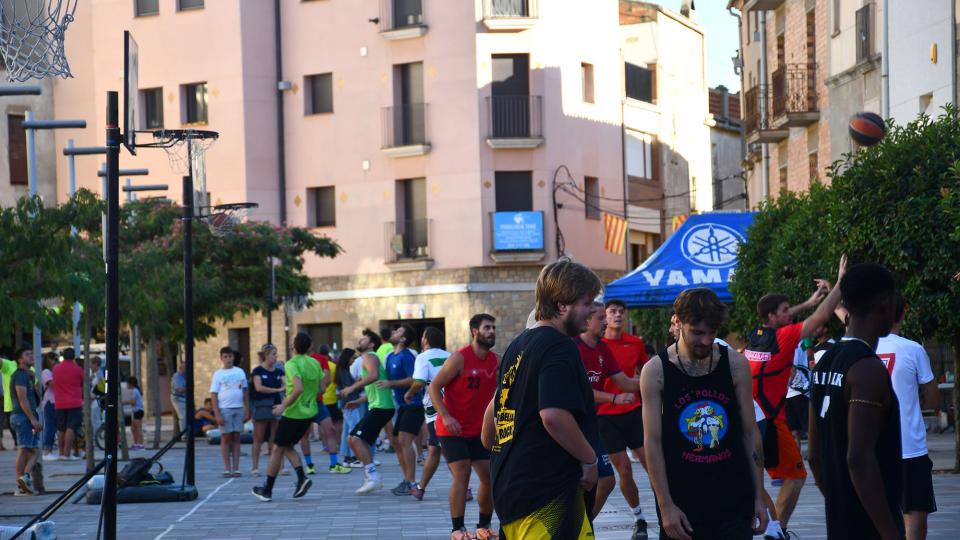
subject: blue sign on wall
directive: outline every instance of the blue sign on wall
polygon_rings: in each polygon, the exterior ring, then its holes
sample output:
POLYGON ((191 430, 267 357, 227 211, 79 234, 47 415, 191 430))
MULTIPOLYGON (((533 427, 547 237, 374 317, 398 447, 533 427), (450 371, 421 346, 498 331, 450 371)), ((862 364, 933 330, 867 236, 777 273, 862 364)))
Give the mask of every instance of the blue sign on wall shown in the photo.
POLYGON ((523 250, 542 250, 544 246, 543 221, 543 212, 528 211, 526 212, 493 212, 493 250, 498 251, 523 250))

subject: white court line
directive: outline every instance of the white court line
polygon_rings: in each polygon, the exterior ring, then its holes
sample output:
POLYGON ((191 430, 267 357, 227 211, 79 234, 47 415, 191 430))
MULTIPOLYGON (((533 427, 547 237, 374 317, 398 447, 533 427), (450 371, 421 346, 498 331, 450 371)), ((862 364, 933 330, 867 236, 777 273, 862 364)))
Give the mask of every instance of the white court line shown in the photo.
MULTIPOLYGON (((195 505, 192 509, 177 520, 177 523, 182 522, 190 516, 217 493, 221 489, 231 483, 235 479, 231 478, 231 479, 222 484, 216 488, 201 501, 195 505)), ((160 540, 174 528, 174 524, 171 524, 166 530, 157 536, 156 536, 154 540, 160 540)))

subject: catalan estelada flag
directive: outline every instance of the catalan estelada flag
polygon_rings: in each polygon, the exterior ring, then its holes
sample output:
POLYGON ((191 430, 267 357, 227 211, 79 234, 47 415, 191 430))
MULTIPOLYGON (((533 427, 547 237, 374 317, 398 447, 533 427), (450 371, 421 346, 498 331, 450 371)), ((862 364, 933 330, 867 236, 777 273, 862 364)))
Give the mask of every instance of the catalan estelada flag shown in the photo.
POLYGON ((628 223, 626 219, 620 217, 612 214, 604 213, 603 217, 605 236, 604 249, 613 253, 622 254, 623 252, 628 223))
POLYGON ((672 227, 674 233, 685 223, 689 216, 687 215, 677 215, 672 217, 672 227))

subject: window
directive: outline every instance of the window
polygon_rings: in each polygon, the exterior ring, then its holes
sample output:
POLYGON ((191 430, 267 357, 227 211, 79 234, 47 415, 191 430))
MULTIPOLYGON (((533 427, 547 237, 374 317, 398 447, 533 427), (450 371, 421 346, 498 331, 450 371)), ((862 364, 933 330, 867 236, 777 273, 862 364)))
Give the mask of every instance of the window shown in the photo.
POLYGON ((856 61, 859 62, 866 60, 870 57, 873 48, 872 37, 872 5, 868 4, 856 11, 856 61))
POLYGON ((581 63, 582 81, 582 91, 583 101, 587 103, 595 103, 594 92, 594 68, 592 64, 586 63, 581 63))
POLYGON ((195 9, 202 9, 204 6, 204 0, 178 0, 178 11, 190 10, 195 9))
POLYGON ((159 14, 159 0, 135 0, 135 16, 139 17, 159 14))
POLYGON ((334 349, 343 347, 342 332, 342 327, 341 323, 327 323, 325 324, 318 324, 298 325, 298 332, 302 332, 306 333, 311 337, 313 345, 312 348, 316 352, 322 344, 334 349))
POLYGON ((836 34, 840 33, 841 29, 841 0, 833 0, 833 6, 832 10, 833 18, 833 33, 836 34))
POLYGON ((163 127, 163 95, 162 88, 145 89, 140 91, 143 114, 142 124, 148 129, 157 129, 163 127))
POLYGON ((402 254, 397 253, 402 258, 424 258, 429 256, 428 222, 426 204, 426 182, 424 178, 397 180, 396 191, 396 213, 397 217, 396 228, 396 233, 403 236, 402 254))
POLYGON ((308 188, 308 222, 310 227, 331 227, 336 225, 336 211, 335 186, 324 186, 326 187, 308 188))
POLYGON ((657 152, 655 146, 656 138, 652 135, 628 129, 626 133, 626 148, 627 174, 630 180, 659 181, 659 175, 657 157, 657 152))
POLYGON ((532 173, 528 171, 497 171, 495 175, 495 191, 496 211, 504 212, 533 211, 532 197, 532 173))
POLYGON ((184 109, 184 123, 188 124, 201 123, 208 123, 208 117, 207 84, 204 82, 183 85, 184 109))
POLYGON ((809 177, 810 181, 812 181, 819 176, 818 152, 814 151, 808 154, 809 173, 809 177))
POLYGON ((393 0, 392 12, 394 23, 392 28, 401 28, 423 25, 423 19, 422 0, 393 0))
POLYGON ((332 73, 326 73, 324 74, 310 75, 305 77, 304 85, 306 90, 305 95, 305 114, 333 113, 333 94, 332 73))
POLYGON ((629 98, 649 103, 655 103, 655 65, 647 68, 628 63, 625 63, 625 73, 626 95, 629 98))
POLYGON ((25 130, 23 129, 22 124, 25 119, 25 115, 15 114, 7 114, 8 128, 8 149, 9 175, 11 185, 28 185, 27 159, 25 130))
POLYGON ((586 219, 591 219, 598 220, 601 218, 600 195, 600 190, 598 178, 594 177, 585 177, 584 185, 585 199, 585 215, 586 219))

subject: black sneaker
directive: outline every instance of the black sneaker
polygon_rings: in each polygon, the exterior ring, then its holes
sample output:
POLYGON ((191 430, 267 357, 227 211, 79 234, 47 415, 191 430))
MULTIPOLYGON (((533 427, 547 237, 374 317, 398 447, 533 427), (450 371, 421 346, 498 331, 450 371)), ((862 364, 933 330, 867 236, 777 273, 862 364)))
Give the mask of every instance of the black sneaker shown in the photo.
POLYGON ((312 479, 304 478, 298 481, 293 497, 298 498, 304 496, 312 485, 312 479))
POLYGON ((647 523, 644 519, 638 519, 635 524, 631 538, 631 540, 648 540, 647 523))
POLYGON ((260 500, 264 502, 272 502, 272 493, 263 486, 254 486, 251 491, 252 494, 260 500))

